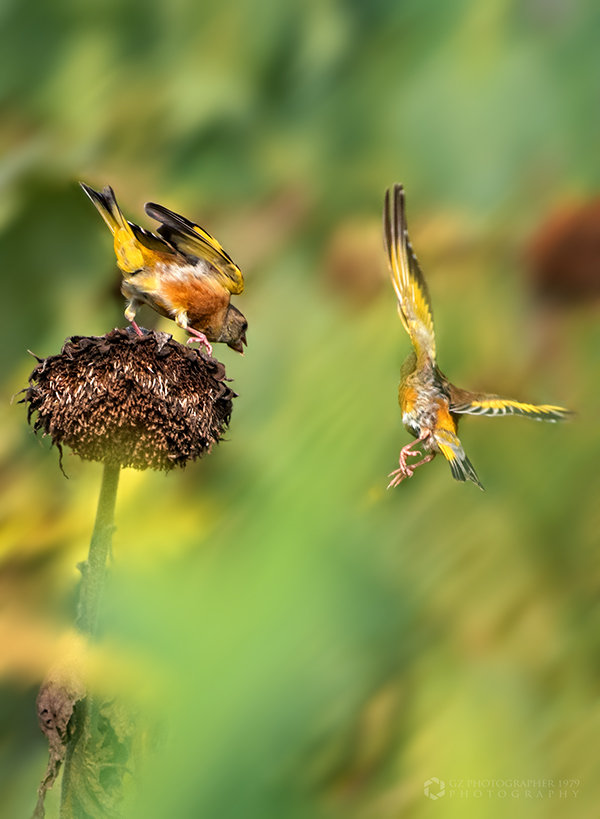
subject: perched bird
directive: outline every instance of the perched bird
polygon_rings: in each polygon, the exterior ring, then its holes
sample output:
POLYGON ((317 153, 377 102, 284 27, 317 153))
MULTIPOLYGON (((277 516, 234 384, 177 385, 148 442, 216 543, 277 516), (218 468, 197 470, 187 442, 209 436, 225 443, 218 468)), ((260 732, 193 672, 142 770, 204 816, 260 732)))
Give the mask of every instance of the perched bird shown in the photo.
POLYGON ((459 481, 470 480, 482 489, 482 485, 457 436, 457 427, 460 416, 465 414, 494 416, 521 415, 535 419, 555 422, 567 418, 571 413, 562 407, 547 405, 534 405, 487 394, 470 392, 456 387, 443 375, 436 363, 436 349, 431 301, 426 283, 408 238, 403 186, 395 185, 392 192, 386 191, 384 210, 384 239, 401 321, 411 340, 414 349, 402 365, 399 391, 399 402, 405 427, 417 439, 400 450, 399 468, 390 473, 389 488, 399 485, 404 479, 412 476, 416 468, 430 461, 439 451, 448 461, 454 478, 459 481), (414 444, 422 442, 424 452, 412 450, 414 444), (407 458, 420 457, 420 461, 408 463, 407 458))
POLYGON ((117 263, 123 274, 121 291, 127 300, 125 316, 138 334, 142 333, 135 321, 136 311, 144 303, 160 314, 173 320, 191 336, 187 343, 197 342, 205 346, 209 355, 213 352, 210 342, 222 342, 242 354, 246 340, 247 320, 237 308, 230 304, 230 297, 243 291, 244 283, 241 271, 217 241, 198 225, 160 205, 152 203, 145 204, 146 213, 161 224, 156 235, 125 219, 117 203, 112 188, 108 185, 101 193, 80 182, 82 188, 97 208, 113 235, 117 263))

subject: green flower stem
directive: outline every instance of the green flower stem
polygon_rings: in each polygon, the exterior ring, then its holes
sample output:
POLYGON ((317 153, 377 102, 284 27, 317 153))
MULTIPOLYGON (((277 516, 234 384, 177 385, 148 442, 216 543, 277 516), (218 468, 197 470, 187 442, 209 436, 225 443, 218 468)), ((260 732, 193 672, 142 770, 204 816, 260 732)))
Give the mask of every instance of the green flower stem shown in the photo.
POLYGON ((78 609, 77 624, 80 631, 95 637, 97 632, 99 606, 105 579, 107 558, 110 552, 114 527, 114 512, 120 472, 120 465, 105 463, 96 519, 87 561, 80 565, 82 576, 78 609))
MULTIPOLYGON (((63 773, 60 814, 61 819, 78 819, 89 816, 111 815, 109 805, 111 799, 100 784, 102 739, 98 730, 101 703, 97 702, 91 693, 76 704, 69 729, 69 735, 63 773)), ((87 561, 79 565, 82 574, 77 617, 77 628, 93 640, 97 635, 99 609, 106 576, 106 564, 111 548, 114 525, 114 513, 120 470, 120 465, 105 463, 95 524, 91 540, 87 561)))

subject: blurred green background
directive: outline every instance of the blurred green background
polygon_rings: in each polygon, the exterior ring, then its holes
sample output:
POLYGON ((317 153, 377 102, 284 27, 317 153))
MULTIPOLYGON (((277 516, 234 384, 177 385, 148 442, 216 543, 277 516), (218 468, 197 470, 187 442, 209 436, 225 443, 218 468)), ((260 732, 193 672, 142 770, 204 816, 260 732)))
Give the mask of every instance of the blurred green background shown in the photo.
MULTIPOLYGON (((93 523, 101 467, 65 455, 66 481, 53 451, 34 438, 13 395, 24 386, 34 362, 25 351, 52 355, 71 334, 101 334, 125 322, 109 233, 75 182, 113 185, 126 216, 149 227, 142 204, 151 199, 186 214, 215 234, 246 273, 246 292, 234 301, 250 320, 246 357, 218 348, 239 395, 226 441, 203 461, 170 475, 124 471, 118 502, 112 579, 104 609, 105 643, 146 669, 134 692, 149 748, 124 815, 150 817, 421 819, 425 817, 590 817, 598 815, 600 496, 598 445, 600 334, 593 286, 570 300, 570 266, 562 269, 564 298, 546 299, 543 282, 533 287, 530 239, 556 209, 590 200, 599 189, 600 8, 596 2, 477 0, 249 2, 4 2, 0 8, 2 339, 0 609, 0 812, 7 817, 29 816, 48 753, 35 718, 35 692, 72 619, 78 575, 93 523), (488 492, 455 483, 440 458, 398 489, 386 493, 386 478, 407 438, 397 406, 397 379, 409 344, 398 319, 382 253, 380 219, 384 189, 398 180, 406 185, 411 236, 431 288, 442 369, 460 385, 576 408, 576 422, 558 427, 513 419, 466 419, 460 436, 488 492)), ((142 311, 140 322, 182 335, 174 325, 142 311)), ((58 789, 48 798, 48 816, 57 817, 58 789)))

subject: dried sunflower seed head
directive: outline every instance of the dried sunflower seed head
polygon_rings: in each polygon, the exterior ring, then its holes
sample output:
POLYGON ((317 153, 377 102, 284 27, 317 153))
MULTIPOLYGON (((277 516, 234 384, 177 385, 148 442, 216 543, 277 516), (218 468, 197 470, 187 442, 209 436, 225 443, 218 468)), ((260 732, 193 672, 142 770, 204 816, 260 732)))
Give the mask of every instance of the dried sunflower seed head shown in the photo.
POLYGON ((28 421, 36 414, 33 426, 35 432, 42 430, 60 450, 64 444, 82 458, 144 469, 171 470, 201 456, 220 440, 230 419, 235 392, 228 387, 224 365, 174 341, 168 334, 151 331, 139 337, 130 330, 117 329, 101 337, 74 336, 66 341, 60 354, 41 359, 31 374, 23 402, 28 403, 28 421))

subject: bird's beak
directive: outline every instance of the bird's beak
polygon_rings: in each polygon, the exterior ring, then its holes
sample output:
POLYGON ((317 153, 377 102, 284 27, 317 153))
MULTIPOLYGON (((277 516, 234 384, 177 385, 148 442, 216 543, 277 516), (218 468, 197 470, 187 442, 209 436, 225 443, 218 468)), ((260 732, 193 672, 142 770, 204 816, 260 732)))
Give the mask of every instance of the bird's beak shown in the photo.
POLYGON ((244 355, 244 350, 243 348, 245 344, 247 347, 247 342, 245 332, 236 343, 230 343, 228 346, 240 353, 242 355, 244 355))

